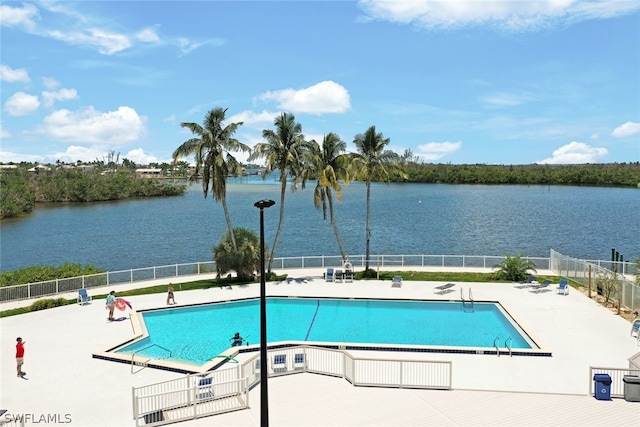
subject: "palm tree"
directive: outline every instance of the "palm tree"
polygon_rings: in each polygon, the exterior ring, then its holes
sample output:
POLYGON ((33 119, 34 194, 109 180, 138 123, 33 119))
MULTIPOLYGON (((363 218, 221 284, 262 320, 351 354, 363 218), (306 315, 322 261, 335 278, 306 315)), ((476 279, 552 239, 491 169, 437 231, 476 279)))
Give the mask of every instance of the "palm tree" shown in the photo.
POLYGON ((346 149, 346 144, 336 133, 329 133, 324 136, 321 148, 316 141, 311 141, 308 154, 309 169, 306 174, 312 174, 316 180, 316 186, 314 192, 314 204, 318 209, 322 209, 324 221, 327 219, 327 207, 329 211, 329 217, 332 224, 342 258, 343 262, 347 260, 347 257, 334 215, 333 196, 334 190, 337 200, 342 200, 342 188, 339 182, 340 179, 345 179, 348 160, 348 156, 344 153, 346 149))
POLYGON ((399 156, 395 153, 384 148, 391 142, 389 138, 384 138, 382 133, 376 133, 375 126, 371 126, 366 130, 364 134, 359 134, 355 136, 354 143, 357 149, 356 153, 351 154, 351 161, 349 167, 350 174, 353 179, 364 181, 366 186, 366 243, 365 266, 365 274, 369 271, 370 255, 370 237, 371 233, 370 224, 370 204, 371 182, 377 180, 388 182, 390 173, 395 172, 405 176, 405 172, 399 162, 399 156))
POLYGON ((515 281, 521 281, 525 279, 529 271, 530 270, 536 273, 535 263, 528 258, 523 258, 521 254, 513 257, 505 253, 505 256, 501 263, 494 265, 493 268, 498 270, 496 273, 497 278, 500 279, 515 281))
POLYGON ((275 170, 280 170, 279 180, 281 185, 279 221, 268 263, 268 272, 271 272, 272 265, 283 223, 284 215, 284 204, 288 175, 293 181, 291 189, 295 190, 300 177, 303 154, 308 145, 304 138, 301 125, 297 122, 293 114, 284 112, 274 119, 275 130, 264 129, 262 135, 267 142, 256 144, 250 157, 249 162, 258 158, 265 158, 265 170, 263 174, 267 175, 275 170))
POLYGON ((202 186, 205 199, 210 189, 215 201, 221 201, 234 253, 237 249, 233 228, 226 201, 226 185, 228 176, 239 174, 242 165, 229 152, 234 151, 251 152, 250 147, 238 141, 233 135, 242 122, 223 125, 227 109, 216 107, 207 113, 202 126, 196 123, 188 122, 182 122, 181 127, 189 129, 196 137, 190 139, 181 144, 173 153, 174 164, 179 159, 186 156, 195 155, 196 170, 191 179, 195 180, 202 173, 202 186))
POLYGON ((225 233, 218 243, 213 249, 213 254, 217 272, 221 276, 232 270, 236 272, 239 281, 251 281, 256 271, 259 271, 260 265, 260 244, 258 236, 251 230, 237 226, 234 231, 238 244, 238 250, 233 250, 229 232, 225 233))

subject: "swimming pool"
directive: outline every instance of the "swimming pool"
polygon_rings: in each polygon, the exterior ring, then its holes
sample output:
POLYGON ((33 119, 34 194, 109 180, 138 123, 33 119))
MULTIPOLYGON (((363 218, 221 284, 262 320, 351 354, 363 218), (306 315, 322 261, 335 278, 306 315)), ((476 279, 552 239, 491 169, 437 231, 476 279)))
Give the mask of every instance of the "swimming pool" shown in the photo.
MULTIPOLYGON (((267 298, 268 342, 339 343, 346 348, 382 349, 386 347, 415 351, 437 347, 447 349, 451 352, 462 352, 464 348, 493 348, 496 337, 502 348, 508 338, 512 349, 539 349, 537 345, 497 302, 475 302, 472 311, 464 308, 462 302, 444 301, 292 298, 267 298)), ((230 337, 237 331, 252 345, 259 344, 259 298, 208 304, 177 308, 150 310, 141 313, 149 335, 116 351, 122 354, 139 354, 151 358, 164 358, 170 349, 172 359, 197 365, 201 365, 230 349, 230 337)))

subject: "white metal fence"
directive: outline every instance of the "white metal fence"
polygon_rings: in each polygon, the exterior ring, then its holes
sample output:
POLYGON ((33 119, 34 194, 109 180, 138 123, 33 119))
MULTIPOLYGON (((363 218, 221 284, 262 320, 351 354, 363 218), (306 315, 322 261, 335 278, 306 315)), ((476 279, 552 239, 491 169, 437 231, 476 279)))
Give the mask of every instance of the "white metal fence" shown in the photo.
POLYGON ((590 279, 594 292, 597 291, 595 284, 598 276, 615 273, 615 277, 619 283, 619 287, 610 295, 614 299, 620 299, 620 305, 637 312, 640 308, 640 286, 626 276, 629 276, 637 274, 634 264, 615 262, 596 261, 576 259, 559 253, 551 249, 550 265, 550 269, 560 276, 565 277, 579 283, 583 286, 588 287, 590 279))
MULTIPOLYGON (((81 288, 99 288, 108 286, 152 280, 172 278, 205 274, 215 274, 216 270, 214 261, 158 266, 111 272, 19 285, 0 287, 0 302, 28 299, 50 296, 77 291, 81 288)), ((370 258, 370 268, 380 268, 389 269, 407 267, 468 268, 491 268, 505 258, 500 256, 440 255, 380 255, 370 258)), ((279 270, 336 267, 342 267, 342 258, 338 256, 308 256, 306 257, 286 257, 274 259, 273 269, 279 270)), ((366 258, 363 254, 348 258, 355 268, 364 268, 366 258)), ((531 258, 539 269, 547 269, 549 265, 549 258, 531 258)))
POLYGON ((213 371, 203 375, 189 375, 185 377, 132 389, 133 405, 133 417, 137 426, 155 426, 247 408, 249 404, 248 390, 260 382, 260 372, 263 367, 268 370, 269 377, 299 373, 314 373, 344 378, 355 386, 368 386, 406 388, 451 389, 452 377, 452 363, 445 361, 416 361, 358 358, 345 351, 304 345, 300 346, 292 346, 268 349, 268 361, 263 364, 258 354, 239 364, 236 368, 213 371))

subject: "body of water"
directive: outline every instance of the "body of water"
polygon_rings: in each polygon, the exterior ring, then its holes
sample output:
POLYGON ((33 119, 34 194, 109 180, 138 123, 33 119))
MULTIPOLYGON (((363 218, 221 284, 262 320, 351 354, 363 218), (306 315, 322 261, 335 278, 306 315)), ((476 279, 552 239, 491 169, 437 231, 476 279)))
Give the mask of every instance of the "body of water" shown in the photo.
MULTIPOLYGON (((611 259, 611 248, 616 248, 628 261, 640 256, 640 189, 551 186, 502 186, 423 184, 373 184, 371 195, 371 254, 390 254, 515 255, 519 253, 534 257, 548 257, 552 248, 564 254, 585 259, 611 259)), ((29 217, 2 221, 0 236, 0 267, 3 272, 31 265, 59 265, 66 262, 89 264, 111 271, 134 268, 212 260, 212 248, 227 230, 222 207, 209 196, 204 199, 200 184, 193 184, 183 196, 94 203, 38 205, 29 217)), ((331 225, 313 205, 313 183, 305 189, 286 193, 284 225, 275 257, 329 255, 340 255, 331 225)), ((252 229, 259 235, 259 210, 253 206, 257 200, 274 199, 277 205, 265 210, 265 243, 271 248, 277 225, 280 200, 280 187, 277 182, 251 177, 231 181, 228 186, 228 203, 233 225, 252 229)), ((363 183, 354 183, 344 189, 343 201, 335 203, 337 221, 347 253, 358 256, 365 253, 366 188, 363 183)))
MULTIPOLYGON (((394 301, 292 298, 269 298, 266 303, 269 314, 267 340, 271 342, 298 341, 383 345, 418 345, 456 347, 492 347, 496 337, 511 338, 511 347, 519 349, 533 348, 495 303, 476 303, 472 312, 463 310, 461 302, 394 301)), ((166 357, 166 348, 172 352, 172 358, 200 365, 227 350, 231 345, 231 338, 237 330, 251 344, 260 344, 259 299, 234 302, 209 304, 191 307, 156 310, 142 313, 150 336, 122 348, 118 353, 130 354, 135 352, 148 357, 166 357)))

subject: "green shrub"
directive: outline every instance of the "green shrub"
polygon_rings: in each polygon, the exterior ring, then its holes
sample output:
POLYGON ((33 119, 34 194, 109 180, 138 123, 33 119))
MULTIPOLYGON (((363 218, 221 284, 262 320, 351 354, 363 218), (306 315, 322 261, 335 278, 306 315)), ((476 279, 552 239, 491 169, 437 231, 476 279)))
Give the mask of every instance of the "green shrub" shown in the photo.
POLYGON ((68 303, 66 299, 62 298, 55 299, 43 299, 35 301, 30 307, 30 311, 37 311, 66 305, 68 303))

